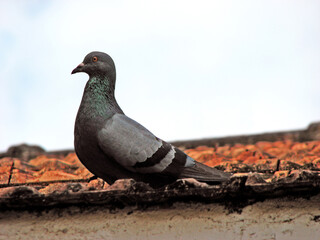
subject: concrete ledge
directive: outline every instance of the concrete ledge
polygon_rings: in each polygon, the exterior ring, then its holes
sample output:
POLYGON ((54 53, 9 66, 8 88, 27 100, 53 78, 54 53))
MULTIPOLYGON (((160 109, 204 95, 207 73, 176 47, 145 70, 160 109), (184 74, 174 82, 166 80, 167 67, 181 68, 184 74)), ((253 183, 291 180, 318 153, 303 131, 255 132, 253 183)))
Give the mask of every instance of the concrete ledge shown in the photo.
POLYGON ((0 239, 120 239, 200 239, 214 239, 233 240, 237 239, 256 240, 268 239, 287 240, 298 239, 311 240, 318 239, 320 235, 320 211, 319 206, 320 194, 307 199, 289 197, 265 200, 248 205, 240 211, 232 212, 226 208, 223 204, 177 203, 168 207, 162 206, 150 207, 146 209, 133 206, 120 209, 108 209, 103 206, 55 208, 50 210, 16 211, 8 210, 0 213, 0 239))

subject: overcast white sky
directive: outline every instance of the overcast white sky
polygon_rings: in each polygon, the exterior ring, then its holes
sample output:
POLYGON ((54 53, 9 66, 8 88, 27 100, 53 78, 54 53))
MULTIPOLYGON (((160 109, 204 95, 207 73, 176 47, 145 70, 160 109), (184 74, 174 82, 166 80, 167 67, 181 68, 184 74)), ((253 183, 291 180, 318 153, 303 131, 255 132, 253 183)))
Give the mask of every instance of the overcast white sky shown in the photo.
POLYGON ((74 121, 88 76, 84 74, 70 75, 71 71, 81 62, 86 54, 94 50, 106 52, 114 59, 117 70, 116 98, 125 113, 145 126, 163 140, 191 139, 304 128, 311 122, 320 120, 320 1, 277 1, 238 1, 124 1, 32 1, 0 0, 0 151, 6 150, 10 145, 22 143, 38 144, 48 150, 72 148, 74 121))

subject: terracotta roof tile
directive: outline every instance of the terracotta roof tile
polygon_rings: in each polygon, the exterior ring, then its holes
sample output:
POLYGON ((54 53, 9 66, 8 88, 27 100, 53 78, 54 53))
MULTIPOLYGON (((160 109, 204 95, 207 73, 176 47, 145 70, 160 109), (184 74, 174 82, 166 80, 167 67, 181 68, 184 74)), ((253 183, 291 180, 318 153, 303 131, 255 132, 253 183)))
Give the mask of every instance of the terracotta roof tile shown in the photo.
MULTIPOLYGON (((320 140, 300 142, 291 139, 277 140, 278 141, 262 141, 246 144, 242 143, 207 146, 200 146, 183 150, 189 155, 195 159, 211 167, 234 173, 233 177, 226 185, 216 186, 210 186, 191 179, 180 180, 162 190, 154 190, 158 194, 139 199, 142 201, 148 201, 153 199, 158 201, 169 198, 178 192, 182 196, 210 196, 218 199, 231 193, 243 194, 243 187, 247 188, 248 194, 261 194, 265 196, 269 194, 283 192, 286 187, 294 186, 299 189, 313 189, 320 186, 320 140), (193 188, 202 190, 193 192, 193 188)), ((28 145, 23 145, 22 150, 15 148, 10 148, 12 155, 0 158, 0 202, 6 206, 19 206, 25 198, 25 205, 41 204, 60 201, 72 203, 78 201, 100 202, 100 197, 109 196, 107 192, 123 192, 134 198, 130 200, 124 197, 124 201, 134 201, 137 192, 148 194, 154 191, 145 183, 137 183, 130 179, 118 181, 111 186, 99 179, 87 181, 93 176, 81 163, 74 152, 55 152, 47 153, 34 145, 28 154, 28 145), (32 198, 39 199, 33 203, 32 198), (94 195, 85 195, 90 193, 94 195)), ((112 201, 118 201, 119 195, 112 195, 112 201)))
POLYGON ((0 184, 7 184, 9 183, 9 179, 11 174, 11 170, 13 165, 14 159, 13 159, 9 157, 5 157, 5 158, 0 159, 0 184))
MULTIPOLYGON (((266 172, 273 173, 277 171, 303 169, 320 170, 320 141, 313 141, 300 143, 289 141, 277 141, 275 142, 260 142, 248 145, 238 144, 231 146, 214 147, 200 146, 196 148, 184 150, 185 152, 195 159, 209 166, 224 170, 230 172, 266 172)), ((3 185, 8 183, 10 177, 10 184, 16 184, 65 180, 88 179, 93 176, 80 162, 75 153, 69 153, 67 156, 59 158, 43 155, 41 155, 28 161, 23 161, 19 159, 6 157, 0 160, 0 171, 1 173, 0 182, 3 185)))

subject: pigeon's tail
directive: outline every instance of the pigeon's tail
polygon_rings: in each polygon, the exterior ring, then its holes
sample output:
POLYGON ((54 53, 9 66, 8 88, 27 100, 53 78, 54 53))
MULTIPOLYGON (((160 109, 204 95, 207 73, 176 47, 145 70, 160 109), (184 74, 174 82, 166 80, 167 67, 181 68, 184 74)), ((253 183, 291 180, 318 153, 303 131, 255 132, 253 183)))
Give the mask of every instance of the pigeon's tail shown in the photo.
POLYGON ((181 173, 180 178, 193 178, 201 182, 212 183, 217 183, 224 182, 230 179, 230 178, 232 174, 215 169, 198 162, 195 161, 196 164, 193 166, 184 168, 183 172, 181 173))

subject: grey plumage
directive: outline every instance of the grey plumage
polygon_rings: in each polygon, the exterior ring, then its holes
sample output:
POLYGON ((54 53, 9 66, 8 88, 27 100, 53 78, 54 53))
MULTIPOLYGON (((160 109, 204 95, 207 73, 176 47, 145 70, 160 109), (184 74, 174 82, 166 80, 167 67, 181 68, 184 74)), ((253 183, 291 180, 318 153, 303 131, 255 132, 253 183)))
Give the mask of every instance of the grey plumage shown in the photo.
POLYGON ((117 103, 114 94, 116 78, 116 74, 114 62, 109 55, 101 52, 92 52, 87 55, 82 63, 72 71, 72 73, 83 72, 87 73, 89 77, 78 112, 75 125, 75 151, 81 162, 95 175, 112 184, 115 180, 123 178, 133 178, 138 181, 143 181, 148 183, 154 187, 159 187, 172 182, 179 178, 194 178, 200 181, 211 183, 229 180, 230 174, 206 166, 194 160, 180 150, 153 135, 150 131, 135 121, 125 115, 117 103))

